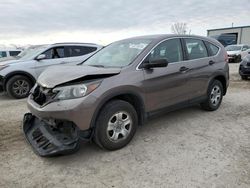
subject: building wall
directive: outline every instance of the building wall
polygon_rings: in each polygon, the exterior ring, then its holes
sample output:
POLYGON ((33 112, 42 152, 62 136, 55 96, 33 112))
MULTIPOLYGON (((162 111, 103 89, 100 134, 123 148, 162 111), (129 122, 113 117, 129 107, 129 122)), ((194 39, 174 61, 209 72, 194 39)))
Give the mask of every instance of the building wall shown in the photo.
POLYGON ((232 28, 212 30, 208 30, 208 36, 213 36, 222 34, 231 33, 238 33, 238 37, 237 42, 239 44, 249 44, 250 46, 250 27, 246 27, 244 28, 232 28))
POLYGON ((240 42, 246 44, 250 45, 250 27, 248 28, 243 28, 241 41, 243 42, 240 42))

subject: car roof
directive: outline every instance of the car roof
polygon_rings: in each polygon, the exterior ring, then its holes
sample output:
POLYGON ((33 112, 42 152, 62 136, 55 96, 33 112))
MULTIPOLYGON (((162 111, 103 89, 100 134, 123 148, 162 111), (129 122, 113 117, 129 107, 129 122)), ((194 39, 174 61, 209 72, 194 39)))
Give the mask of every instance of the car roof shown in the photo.
POLYGON ((209 37, 207 37, 196 35, 188 35, 172 34, 155 34, 157 35, 152 35, 138 36, 125 39, 124 39, 120 41, 126 40, 141 39, 145 39, 145 40, 147 39, 152 40, 157 42, 161 41, 165 39, 172 38, 194 38, 198 39, 212 42, 218 45, 221 45, 217 40, 209 37))
POLYGON ((205 37, 197 35, 188 35, 172 34, 157 34, 155 35, 149 35, 139 36, 128 38, 129 39, 144 39, 142 38, 149 39, 155 39, 170 38, 176 38, 174 37, 180 38, 187 37, 202 38, 206 39, 209 37, 205 37))
POLYGON ((50 44, 51 46, 64 45, 74 45, 89 46, 102 46, 94 43, 86 43, 72 42, 66 42, 64 43, 56 43, 50 44))
POLYGON ((243 59, 245 61, 250 62, 250 54, 246 55, 243 59))

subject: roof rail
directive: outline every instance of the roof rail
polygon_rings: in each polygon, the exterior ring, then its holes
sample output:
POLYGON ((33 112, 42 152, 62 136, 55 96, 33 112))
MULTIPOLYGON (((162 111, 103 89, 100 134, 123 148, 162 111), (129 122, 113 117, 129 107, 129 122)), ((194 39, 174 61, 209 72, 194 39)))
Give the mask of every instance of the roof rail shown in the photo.
POLYGON ((61 42, 59 43, 54 43, 51 45, 65 44, 81 44, 94 45, 98 45, 94 43, 88 43, 74 42, 61 42))

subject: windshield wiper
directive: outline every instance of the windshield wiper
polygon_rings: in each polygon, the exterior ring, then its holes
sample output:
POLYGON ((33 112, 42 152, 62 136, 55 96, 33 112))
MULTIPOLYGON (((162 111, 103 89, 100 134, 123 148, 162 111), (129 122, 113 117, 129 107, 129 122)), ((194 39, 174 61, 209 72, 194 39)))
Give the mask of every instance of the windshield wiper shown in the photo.
POLYGON ((87 66, 99 67, 104 68, 106 66, 102 65, 89 65, 87 66))

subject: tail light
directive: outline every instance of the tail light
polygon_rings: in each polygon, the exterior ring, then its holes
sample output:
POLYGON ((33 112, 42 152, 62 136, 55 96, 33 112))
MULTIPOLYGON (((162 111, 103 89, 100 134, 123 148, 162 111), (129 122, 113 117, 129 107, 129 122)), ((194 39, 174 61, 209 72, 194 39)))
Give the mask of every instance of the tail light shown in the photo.
POLYGON ((225 53, 225 60, 228 64, 229 60, 228 55, 229 54, 225 53))

